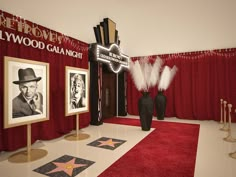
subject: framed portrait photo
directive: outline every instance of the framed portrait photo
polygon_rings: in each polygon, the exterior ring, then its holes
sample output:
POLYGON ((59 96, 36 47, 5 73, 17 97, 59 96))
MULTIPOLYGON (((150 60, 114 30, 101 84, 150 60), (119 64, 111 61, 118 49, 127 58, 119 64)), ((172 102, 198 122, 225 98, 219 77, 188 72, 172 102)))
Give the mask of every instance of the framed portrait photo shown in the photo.
POLYGON ((66 93, 65 94, 65 112, 66 116, 87 112, 89 111, 89 73, 87 69, 85 69, 73 67, 66 66, 65 73, 65 81, 66 79, 65 89, 66 93))
POLYGON ((29 124, 42 121, 49 120, 49 63, 35 61, 24 59, 5 56, 4 59, 4 128, 8 128, 23 125, 29 124))

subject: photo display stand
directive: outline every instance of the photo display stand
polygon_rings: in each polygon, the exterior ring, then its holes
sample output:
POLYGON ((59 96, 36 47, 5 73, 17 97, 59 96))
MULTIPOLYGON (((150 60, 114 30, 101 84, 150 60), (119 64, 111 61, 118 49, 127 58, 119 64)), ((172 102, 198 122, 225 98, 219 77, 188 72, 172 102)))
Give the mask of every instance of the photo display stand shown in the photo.
POLYGON ((26 125, 27 127, 27 150, 19 152, 10 156, 8 159, 10 162, 19 163, 29 162, 37 160, 47 155, 47 151, 42 149, 31 149, 31 124, 35 123, 49 120, 49 77, 49 63, 36 61, 28 59, 17 58, 6 56, 4 56, 4 77, 5 75, 4 84, 4 129, 9 128, 26 125), (33 111, 35 111, 31 106, 27 104, 24 98, 25 94, 19 86, 26 83, 32 83, 31 87, 35 88, 34 89, 34 94, 31 98, 31 102, 36 97, 39 102, 41 110, 40 113, 34 114, 33 111))
POLYGON ((77 113, 76 116, 76 132, 72 134, 70 134, 66 136, 65 137, 66 140, 71 141, 75 141, 82 140, 86 139, 90 137, 90 135, 83 133, 79 133, 79 113, 77 113))
POLYGON ((46 150, 42 149, 32 149, 31 146, 31 124, 27 124, 27 150, 21 151, 15 154, 11 155, 8 159, 9 162, 18 163, 22 163, 34 161, 42 158, 48 154, 48 152, 46 150))
POLYGON ((68 66, 66 66, 65 69, 65 82, 66 80, 65 87, 65 92, 66 90, 65 99, 65 116, 77 115, 76 116, 76 132, 72 134, 65 136, 65 139, 71 141, 75 141, 82 140, 86 139, 90 137, 90 135, 82 133, 79 132, 79 114, 89 112, 89 70, 87 69, 80 68, 68 66))

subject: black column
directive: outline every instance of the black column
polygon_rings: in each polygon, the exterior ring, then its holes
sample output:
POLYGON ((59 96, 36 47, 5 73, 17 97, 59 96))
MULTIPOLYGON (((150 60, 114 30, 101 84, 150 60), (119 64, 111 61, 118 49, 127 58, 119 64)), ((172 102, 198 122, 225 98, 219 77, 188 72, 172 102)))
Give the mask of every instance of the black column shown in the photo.
POLYGON ((118 116, 125 116, 127 115, 126 104, 126 92, 125 94, 126 90, 126 71, 123 71, 118 74, 118 116))

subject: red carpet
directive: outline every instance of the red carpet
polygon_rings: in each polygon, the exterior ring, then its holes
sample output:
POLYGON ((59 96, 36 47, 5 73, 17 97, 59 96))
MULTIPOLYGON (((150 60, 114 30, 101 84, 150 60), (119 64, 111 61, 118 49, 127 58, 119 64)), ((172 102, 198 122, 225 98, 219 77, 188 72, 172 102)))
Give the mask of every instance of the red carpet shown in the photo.
MULTIPOLYGON (((152 127, 156 129, 119 159, 109 167, 105 171, 98 176, 100 177, 193 177, 194 173, 197 149, 199 130, 199 125, 193 124, 174 123, 162 121, 152 121, 152 127)), ((140 126, 140 123, 138 119, 119 118, 111 118, 103 121, 106 123, 110 123, 130 125, 140 126)), ((141 132, 141 126, 140 129, 141 132)))

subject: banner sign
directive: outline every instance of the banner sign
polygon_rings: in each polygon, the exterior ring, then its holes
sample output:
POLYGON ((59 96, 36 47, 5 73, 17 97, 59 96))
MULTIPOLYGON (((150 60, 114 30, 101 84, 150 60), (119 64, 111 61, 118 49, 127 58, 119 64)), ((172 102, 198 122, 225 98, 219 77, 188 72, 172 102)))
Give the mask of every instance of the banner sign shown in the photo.
POLYGON ((81 46, 81 42, 80 42, 69 37, 46 28, 36 24, 28 21, 20 17, 17 17, 10 14, 2 11, 0 17, 0 41, 4 41, 11 42, 38 49, 45 50, 58 54, 70 56, 75 58, 82 59, 83 55, 82 51, 87 50, 87 45, 81 46), (65 43, 67 44, 67 48, 61 47, 65 43))
POLYGON ((128 68, 129 66, 129 57, 121 53, 120 50, 119 46, 116 44, 111 44, 109 48, 103 47, 105 46, 97 45, 97 55, 96 57, 98 61, 104 62, 109 64, 110 68, 113 72, 118 73, 124 66, 124 68, 128 68))

